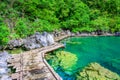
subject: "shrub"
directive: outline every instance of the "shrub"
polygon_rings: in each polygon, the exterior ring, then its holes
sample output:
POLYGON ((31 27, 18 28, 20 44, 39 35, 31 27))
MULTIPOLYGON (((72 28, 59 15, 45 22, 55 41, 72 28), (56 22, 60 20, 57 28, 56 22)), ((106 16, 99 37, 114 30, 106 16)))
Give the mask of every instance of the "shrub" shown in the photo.
POLYGON ((22 18, 18 19, 18 20, 16 24, 15 29, 16 34, 20 36, 18 37, 22 37, 22 38, 27 36, 28 34, 28 28, 26 24, 26 19, 22 18))
POLYGON ((9 38, 10 31, 9 33, 9 28, 5 25, 1 17, 0 20, 0 45, 4 45, 8 43, 9 39, 8 36, 9 38))

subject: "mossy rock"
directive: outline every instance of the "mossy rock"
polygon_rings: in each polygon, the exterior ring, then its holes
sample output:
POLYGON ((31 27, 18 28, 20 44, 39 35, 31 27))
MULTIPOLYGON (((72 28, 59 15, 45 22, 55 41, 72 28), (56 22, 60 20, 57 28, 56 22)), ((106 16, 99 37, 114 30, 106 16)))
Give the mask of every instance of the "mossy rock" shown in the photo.
POLYGON ((52 66, 56 69, 58 66, 66 72, 66 73, 71 74, 72 72, 70 71, 74 71, 75 68, 76 70, 76 66, 77 60, 78 60, 76 55, 69 52, 63 51, 57 51, 55 57, 53 58, 52 56, 52 66))

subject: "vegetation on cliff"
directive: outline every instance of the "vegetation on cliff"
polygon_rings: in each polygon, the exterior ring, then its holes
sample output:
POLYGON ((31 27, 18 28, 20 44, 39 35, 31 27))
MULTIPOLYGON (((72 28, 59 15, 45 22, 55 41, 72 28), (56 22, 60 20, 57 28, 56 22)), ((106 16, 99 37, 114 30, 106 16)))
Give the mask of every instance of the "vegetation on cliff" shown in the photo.
POLYGON ((32 1, 24 0, 0 0, 0 30, 3 30, 1 31, 0 32, 0 45, 4 44, 4 43, 8 42, 8 39, 11 39, 25 37, 30 35, 37 31, 39 32, 46 31, 50 32, 51 31, 62 29, 68 29, 74 32, 90 32, 94 31, 113 32, 111 33, 120 31, 120 1, 118 0, 30 0, 32 1), (10 33, 10 34, 7 33, 11 32, 10 33))

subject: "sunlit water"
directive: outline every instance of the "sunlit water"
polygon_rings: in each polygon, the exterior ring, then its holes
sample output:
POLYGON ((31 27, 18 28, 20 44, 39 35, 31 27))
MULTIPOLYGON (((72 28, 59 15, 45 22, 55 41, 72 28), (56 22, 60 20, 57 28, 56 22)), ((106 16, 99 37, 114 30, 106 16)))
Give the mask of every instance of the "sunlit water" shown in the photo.
POLYGON ((59 68, 55 71, 64 79, 62 80, 75 80, 75 75, 74 75, 77 71, 82 69, 87 65, 92 62, 97 62, 106 68, 107 68, 112 71, 118 73, 120 76, 120 37, 71 37, 73 38, 69 38, 62 41, 62 42, 66 43, 66 45, 65 49, 62 50, 64 50, 72 53, 76 55, 77 55, 78 59, 76 67, 77 67, 76 70, 73 71, 73 75, 69 75, 60 69, 59 68))

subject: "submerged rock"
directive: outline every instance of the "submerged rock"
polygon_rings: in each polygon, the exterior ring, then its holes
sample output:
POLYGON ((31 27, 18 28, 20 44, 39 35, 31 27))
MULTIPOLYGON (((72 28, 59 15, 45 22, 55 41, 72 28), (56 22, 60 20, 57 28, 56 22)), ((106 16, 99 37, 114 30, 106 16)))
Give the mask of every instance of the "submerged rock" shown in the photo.
POLYGON ((49 57, 49 60, 52 60, 52 63, 51 64, 54 69, 61 68, 66 74, 70 75, 74 72, 71 71, 74 71, 76 68, 76 64, 78 59, 76 55, 69 52, 63 51, 59 51, 57 52, 56 52, 55 56, 49 57))
POLYGON ((77 76, 77 80, 120 80, 120 76, 113 72, 101 66, 100 64, 96 63, 92 63, 90 64, 82 70, 83 71, 78 72, 77 76))

